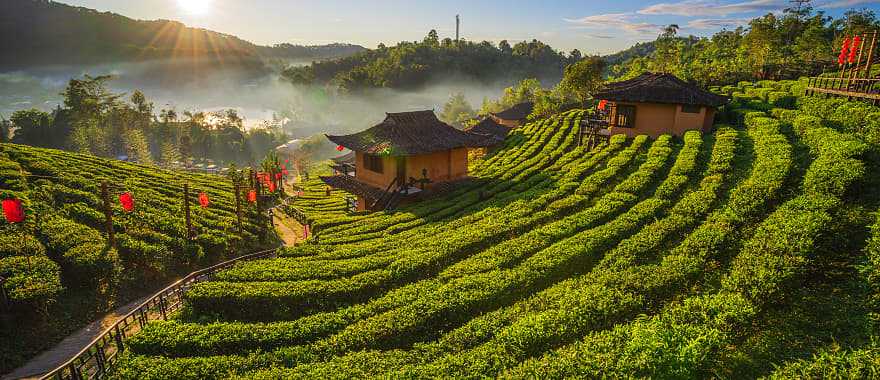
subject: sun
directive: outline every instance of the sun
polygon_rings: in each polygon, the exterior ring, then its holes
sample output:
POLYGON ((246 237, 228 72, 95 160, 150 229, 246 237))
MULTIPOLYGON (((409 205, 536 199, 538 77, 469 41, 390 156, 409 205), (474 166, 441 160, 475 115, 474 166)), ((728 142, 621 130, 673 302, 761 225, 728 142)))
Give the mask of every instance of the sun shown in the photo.
POLYGON ((209 12, 211 6, 212 0, 177 0, 178 5, 182 11, 188 14, 195 15, 203 15, 209 12))

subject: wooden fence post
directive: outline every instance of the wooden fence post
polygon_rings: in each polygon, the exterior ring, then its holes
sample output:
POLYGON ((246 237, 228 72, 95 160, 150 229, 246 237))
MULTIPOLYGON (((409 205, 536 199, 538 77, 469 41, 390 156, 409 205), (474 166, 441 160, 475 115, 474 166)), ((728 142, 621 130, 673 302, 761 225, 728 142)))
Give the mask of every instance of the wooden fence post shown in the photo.
POLYGON ((192 240, 192 229, 190 209, 189 198, 189 187, 188 183, 184 183, 184 206, 185 220, 186 236, 187 240, 192 240))
POLYGON ((115 236, 113 223, 112 216, 112 205, 110 200, 109 189, 109 184, 105 181, 101 183, 101 193, 104 204, 105 222, 105 226, 108 237, 108 243, 111 248, 115 248, 116 246, 115 236))
POLYGON ((242 218, 242 213, 240 199, 240 180, 237 178, 233 180, 234 190, 234 194, 236 211, 238 232, 240 237, 243 237, 242 218))

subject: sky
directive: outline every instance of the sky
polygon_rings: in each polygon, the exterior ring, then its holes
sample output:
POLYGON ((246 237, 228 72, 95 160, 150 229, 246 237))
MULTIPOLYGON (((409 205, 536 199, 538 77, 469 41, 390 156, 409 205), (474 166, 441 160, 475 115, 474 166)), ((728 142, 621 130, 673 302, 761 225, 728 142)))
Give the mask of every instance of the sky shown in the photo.
MULTIPOLYGON (((662 26, 674 23, 680 26, 680 34, 687 35, 707 36, 723 28, 732 29, 744 24, 751 18, 771 12, 779 12, 790 5, 788 0, 721 0, 647 1, 617 0, 611 1, 531 0, 247 0, 60 0, 65 3, 118 13, 135 19, 166 19, 180 21, 188 25, 230 34, 258 44, 269 45, 283 42, 307 45, 343 42, 358 44, 371 48, 381 43, 392 45, 402 40, 420 40, 432 29, 436 29, 442 38, 455 36, 455 14, 461 15, 461 36, 472 41, 517 41, 539 39, 558 49, 569 51, 576 48, 587 54, 606 54, 622 50, 640 41, 654 40, 662 26)), ((813 7, 835 17, 842 15, 846 10, 868 8, 880 14, 880 0, 818 0, 812 2, 813 7)))

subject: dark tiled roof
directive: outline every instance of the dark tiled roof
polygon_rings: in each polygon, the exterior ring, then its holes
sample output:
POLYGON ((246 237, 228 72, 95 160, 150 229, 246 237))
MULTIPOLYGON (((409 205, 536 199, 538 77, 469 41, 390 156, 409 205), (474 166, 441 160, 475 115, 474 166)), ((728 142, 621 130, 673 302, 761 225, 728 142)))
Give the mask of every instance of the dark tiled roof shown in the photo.
POLYGON ((524 102, 513 106, 506 110, 497 113, 493 113, 494 116, 500 119, 507 120, 524 120, 530 115, 531 115, 534 109, 534 102, 524 102))
POLYGON ((416 112, 388 113, 384 121, 373 127, 358 133, 342 136, 327 136, 332 142, 355 151, 372 154, 385 154, 393 156, 403 156, 424 154, 458 148, 469 147, 480 147, 490 145, 494 142, 489 136, 473 134, 461 131, 440 121, 432 111, 414 111, 416 112))
POLYGON ((508 127, 497 123, 494 119, 487 117, 477 124, 466 130, 467 132, 491 136, 498 142, 503 141, 512 130, 508 127))
POLYGON ((378 188, 359 181, 354 177, 346 175, 336 175, 334 176, 320 176, 320 179, 329 186, 347 191, 353 194, 361 196, 369 200, 379 199, 383 195, 384 190, 378 188))
POLYGON ((593 98, 615 101, 677 104, 696 105, 717 107, 727 103, 728 98, 704 90, 693 84, 684 81, 670 74, 664 73, 653 73, 647 72, 637 77, 623 81, 607 84, 605 88, 595 94, 593 98))
POLYGON ((355 157, 355 153, 354 152, 350 152, 344 155, 332 158, 331 159, 334 163, 339 164, 347 163, 354 164, 356 159, 355 157))

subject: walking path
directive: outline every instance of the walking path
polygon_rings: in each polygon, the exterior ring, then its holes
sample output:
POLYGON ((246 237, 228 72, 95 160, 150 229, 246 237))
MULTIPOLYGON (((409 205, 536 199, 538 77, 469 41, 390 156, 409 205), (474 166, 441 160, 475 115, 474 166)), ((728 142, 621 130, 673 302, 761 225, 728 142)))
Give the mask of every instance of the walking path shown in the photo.
POLYGON ((86 326, 69 336, 53 347, 43 352, 12 372, 3 376, 1 380, 22 379, 36 379, 63 364, 90 343, 105 330, 148 299, 151 295, 136 300, 117 308, 98 320, 86 326))

